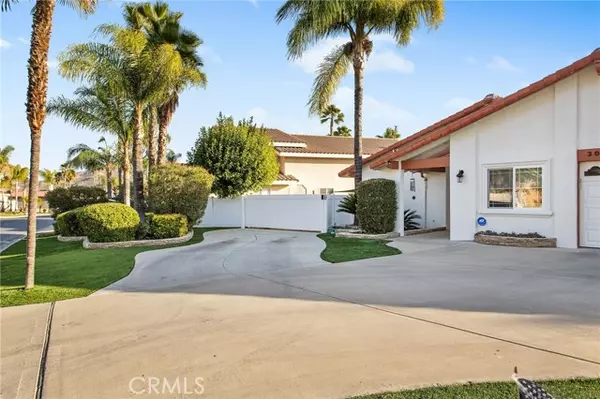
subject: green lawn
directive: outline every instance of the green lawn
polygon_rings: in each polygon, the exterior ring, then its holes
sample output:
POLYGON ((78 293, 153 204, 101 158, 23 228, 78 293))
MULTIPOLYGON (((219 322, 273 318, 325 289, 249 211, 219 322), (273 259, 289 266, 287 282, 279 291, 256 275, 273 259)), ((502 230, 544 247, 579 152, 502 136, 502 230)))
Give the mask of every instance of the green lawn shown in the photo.
MULTIPOLYGON (((439 387, 435 387, 355 397, 354 399, 519 399, 515 382, 499 382, 497 383, 479 383, 464 385, 455 385, 439 387)), ((550 394, 557 399, 596 399, 600 398, 600 379, 575 379, 567 380, 535 381, 540 385, 550 394)))
MULTIPOLYGON (((135 255, 141 252, 165 248, 173 246, 100 249, 96 250, 83 249, 81 242, 60 243, 55 236, 45 237, 39 236, 37 240, 35 287, 27 291, 22 289, 25 276, 25 240, 21 240, 0 254, 0 307, 48 302, 86 296, 128 275, 133 268, 135 255)), ((203 233, 215 228, 195 228, 193 238, 188 242, 172 246, 190 245, 203 241, 203 233)))
POLYGON ((321 254, 322 259, 329 262, 334 263, 385 256, 396 255, 402 252, 395 248, 387 246, 387 240, 373 240, 353 238, 346 238, 336 237, 332 234, 324 233, 317 236, 326 242, 326 249, 321 254))

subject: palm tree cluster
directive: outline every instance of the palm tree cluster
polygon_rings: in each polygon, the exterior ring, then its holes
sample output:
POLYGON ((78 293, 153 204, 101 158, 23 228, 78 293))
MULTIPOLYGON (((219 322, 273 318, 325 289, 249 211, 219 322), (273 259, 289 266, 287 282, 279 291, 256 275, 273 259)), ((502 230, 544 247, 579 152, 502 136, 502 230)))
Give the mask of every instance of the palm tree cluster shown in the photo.
POLYGON ((15 147, 8 145, 0 149, 0 189, 3 193, 2 198, 2 202, 0 211, 5 211, 7 207, 4 201, 4 193, 8 191, 9 197, 14 197, 17 212, 21 210, 21 204, 19 201, 19 197, 21 186, 24 188, 26 182, 28 178, 29 169, 18 164, 11 164, 10 159, 15 147))
POLYGON ((115 148, 106 145, 95 150, 81 143, 69 150, 67 164, 93 171, 105 170, 108 194, 112 196, 112 174, 117 167, 122 178, 120 190, 125 204, 130 204, 130 169, 133 173, 133 205, 143 220, 145 211, 144 182, 148 169, 167 161, 167 130, 178 103, 180 93, 188 87, 206 85, 206 75, 202 72, 203 62, 196 52, 202 41, 197 35, 182 28, 180 21, 182 13, 170 11, 166 2, 126 4, 123 9, 125 25, 105 24, 96 28, 95 33, 106 38, 108 42, 92 42, 73 45, 59 55, 59 72, 63 77, 76 81, 82 81, 86 84, 76 90, 74 100, 61 97, 50 100, 47 112, 60 116, 73 125, 116 136, 117 142, 115 148))

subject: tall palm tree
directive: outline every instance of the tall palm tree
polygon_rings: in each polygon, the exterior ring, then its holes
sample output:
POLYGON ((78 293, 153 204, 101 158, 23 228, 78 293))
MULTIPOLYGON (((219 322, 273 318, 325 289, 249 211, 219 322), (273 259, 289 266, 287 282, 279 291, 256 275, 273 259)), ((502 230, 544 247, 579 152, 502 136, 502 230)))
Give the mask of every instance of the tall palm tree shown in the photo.
POLYGON ((344 125, 341 126, 340 126, 333 132, 333 136, 342 137, 350 137, 352 136, 351 131, 351 129, 344 125))
POLYGON ((168 149, 166 155, 166 161, 169 163, 175 163, 181 158, 182 154, 180 153, 175 153, 175 151, 171 149, 168 149))
POLYGON ((57 180, 59 183, 63 183, 68 187, 70 187, 72 182, 75 178, 76 177, 76 173, 74 169, 72 168, 67 164, 63 164, 60 169, 57 173, 57 180))
POLYGON ((106 189, 108 198, 111 199, 113 190, 112 186, 113 176, 112 174, 117 164, 118 160, 117 150, 115 145, 109 145, 103 136, 98 142, 105 145, 94 149, 85 144, 78 144, 68 149, 67 154, 68 158, 66 165, 78 168, 82 168, 93 173, 100 170, 104 170, 106 177, 106 189))
POLYGON ((62 117, 67 122, 77 127, 85 128, 94 131, 111 134, 117 137, 118 143, 119 163, 121 169, 122 183, 121 190, 124 204, 130 205, 131 147, 133 136, 133 123, 134 117, 132 103, 122 94, 118 90, 114 90, 108 85, 96 84, 90 87, 80 87, 75 92, 76 98, 68 99, 62 96, 50 100, 48 104, 48 113, 62 117))
POLYGON ((279 23, 287 19, 294 19, 294 25, 287 36, 288 58, 293 59, 300 58, 308 47, 324 39, 345 34, 350 38, 348 42, 333 49, 319 66, 312 93, 308 102, 310 114, 317 115, 328 105, 342 78, 352 65, 354 72, 354 151, 355 185, 362 181, 362 124, 363 78, 366 61, 373 48, 371 34, 391 34, 398 46, 403 46, 409 43, 412 31, 418 27, 422 20, 428 28, 437 28, 444 19, 444 7, 443 0, 422 0, 418 1, 396 0, 331 0, 325 1, 303 0, 288 0, 277 10, 276 21, 279 23))
MULTIPOLYGON (((33 12, 30 52, 28 63, 28 83, 26 107, 27 120, 29 124, 31 138, 29 192, 27 228, 27 244, 25 290, 34 287, 35 265, 37 201, 38 197, 40 148, 42 128, 45 119, 48 78, 48 54, 51 34, 53 14, 57 0, 36 0, 33 12)), ((95 9, 98 0, 59 0, 59 4, 63 4, 73 8, 85 15, 92 13, 95 9)), ((19 0, 0 0, 2 12, 10 9, 12 3, 16 3, 19 0)))
POLYGON ((334 123, 339 124, 344 122, 344 115, 338 107, 333 104, 330 104, 323 109, 320 113, 320 120, 321 124, 329 122, 329 136, 334 136, 334 123))
POLYGON ((0 188, 5 189, 10 189, 11 185, 10 181, 12 172, 12 166, 10 163, 10 157, 13 151, 14 151, 14 147, 8 145, 0 149, 0 188))
POLYGON ((150 104, 149 121, 148 127, 149 131, 148 152, 149 163, 151 167, 155 164, 160 164, 166 162, 167 140, 167 130, 173 115, 179 103, 179 94, 187 88, 192 86, 205 87, 207 82, 206 76, 201 70, 203 62, 197 53, 198 47, 203 43, 199 36, 193 32, 183 29, 180 24, 183 13, 170 11, 167 3, 159 1, 153 3, 125 4, 123 14, 128 27, 139 31, 143 31, 151 44, 156 45, 168 44, 173 45, 182 58, 185 68, 182 75, 168 91, 167 95, 155 104, 150 104), (158 117, 158 146, 156 155, 154 151, 154 143, 156 119, 158 117))
POLYGON ((27 181, 29 170, 27 167, 22 167, 19 165, 13 165, 10 178, 11 188, 14 183, 15 191, 15 199, 17 207, 20 209, 19 202, 19 183, 23 183, 23 184, 27 181))
POLYGON ((378 135, 375 137, 379 138, 398 139, 400 138, 400 133, 399 133, 397 125, 396 124, 393 128, 391 127, 386 128, 386 129, 383 135, 378 135))
POLYGON ((142 153, 144 138, 144 126, 143 113, 147 106, 165 97, 165 93, 183 74, 184 66, 180 55, 172 44, 151 45, 145 35, 140 31, 124 28, 117 25, 101 25, 95 30, 109 38, 109 43, 85 43, 70 46, 65 52, 59 55, 59 70, 62 76, 73 80, 86 79, 96 83, 105 84, 125 97, 132 103, 133 113, 133 166, 134 188, 133 204, 141 219, 145 220, 144 177, 144 169, 142 153))

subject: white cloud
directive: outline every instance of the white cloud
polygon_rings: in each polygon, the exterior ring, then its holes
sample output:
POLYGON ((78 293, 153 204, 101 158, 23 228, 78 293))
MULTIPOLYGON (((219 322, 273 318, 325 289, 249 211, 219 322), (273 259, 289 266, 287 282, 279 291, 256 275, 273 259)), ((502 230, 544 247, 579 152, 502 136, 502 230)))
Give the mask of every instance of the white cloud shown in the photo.
POLYGON ((31 42, 23 37, 18 37, 17 40, 22 43, 27 45, 31 42))
POLYGON ((224 62, 223 61, 219 54, 218 54, 209 46, 205 46, 205 45, 200 47, 198 51, 199 55, 203 57, 206 60, 212 63, 217 64, 221 64, 224 62))
MULTIPOLYGON (((383 47, 395 44, 394 38, 389 35, 375 35, 371 38, 375 44, 374 49, 367 63, 367 70, 372 71, 390 70, 405 73, 410 73, 414 71, 414 63, 402 57, 392 50, 388 49, 377 51, 378 44, 383 47)), ((314 73, 327 54, 329 54, 334 47, 342 45, 348 42, 350 38, 342 37, 327 39, 320 42, 305 52, 302 58, 293 61, 294 65, 298 66, 308 73, 314 73)))
POLYGON ((475 102, 470 99, 462 97, 455 97, 444 103, 444 107, 451 110, 456 111, 461 110, 473 104, 475 102))
POLYGON ((259 107, 255 107, 246 112, 246 116, 249 117, 253 117, 255 123, 259 124, 259 125, 263 124, 267 125, 268 115, 267 111, 263 108, 259 107))
POLYGON ((477 61, 474 56, 470 56, 466 57, 465 61, 470 64, 474 64, 478 62, 477 61))
POLYGON ((0 39, 0 48, 8 48, 12 46, 12 43, 9 42, 1 38, 0 39))
MULTIPOLYGON (((402 121, 409 121, 417 118, 413 114, 392 104, 380 101, 368 95, 364 95, 363 102, 363 116, 365 120, 371 119, 391 123, 402 121)), ((332 100, 332 102, 342 109, 346 115, 347 120, 353 120, 349 116, 353 115, 354 89, 347 87, 340 87, 337 91, 332 100)))
POLYGON ((254 7, 258 7, 258 0, 248 0, 254 7))
POLYGON ((487 68, 493 70, 499 70, 513 72, 520 72, 520 69, 516 67, 507 60, 505 58, 498 56, 494 56, 491 61, 487 64, 487 68))
POLYGON ((403 73, 412 73, 414 70, 414 63, 403 58, 392 51, 387 50, 382 52, 378 52, 374 51, 369 58, 367 63, 366 70, 370 72, 384 70, 392 70, 403 73))
POLYGON ((48 59, 48 68, 50 69, 54 69, 58 67, 58 60, 54 59, 50 59, 49 61, 48 59))

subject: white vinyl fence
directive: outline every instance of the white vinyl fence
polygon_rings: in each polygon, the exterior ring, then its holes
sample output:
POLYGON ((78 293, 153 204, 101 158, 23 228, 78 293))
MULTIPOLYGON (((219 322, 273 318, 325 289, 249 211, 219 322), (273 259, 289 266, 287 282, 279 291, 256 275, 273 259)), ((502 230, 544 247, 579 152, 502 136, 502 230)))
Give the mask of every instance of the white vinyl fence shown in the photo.
POLYGON ((200 224, 203 227, 226 227, 261 228, 314 231, 325 232, 329 227, 352 224, 354 216, 336 211, 344 195, 252 195, 231 199, 209 198, 205 214, 200 224))

